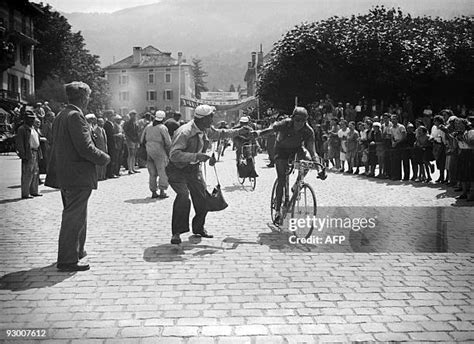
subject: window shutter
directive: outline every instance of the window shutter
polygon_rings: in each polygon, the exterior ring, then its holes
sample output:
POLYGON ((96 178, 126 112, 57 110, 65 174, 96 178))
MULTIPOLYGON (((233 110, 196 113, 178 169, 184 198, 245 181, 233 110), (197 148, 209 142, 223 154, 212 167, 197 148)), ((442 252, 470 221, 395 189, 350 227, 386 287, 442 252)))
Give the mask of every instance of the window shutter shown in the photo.
POLYGON ((163 91, 163 100, 166 100, 166 91, 163 91))
POLYGON ((170 100, 174 99, 173 98, 173 90, 170 90, 170 100))

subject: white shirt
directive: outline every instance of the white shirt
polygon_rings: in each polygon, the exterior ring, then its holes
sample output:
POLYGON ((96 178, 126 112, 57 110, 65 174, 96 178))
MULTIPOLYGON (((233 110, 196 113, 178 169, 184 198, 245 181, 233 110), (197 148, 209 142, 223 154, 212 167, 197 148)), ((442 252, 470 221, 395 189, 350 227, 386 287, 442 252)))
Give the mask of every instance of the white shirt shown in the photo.
POLYGON ((38 132, 33 128, 31 130, 30 141, 30 145, 31 149, 38 149, 40 145, 40 141, 38 132))

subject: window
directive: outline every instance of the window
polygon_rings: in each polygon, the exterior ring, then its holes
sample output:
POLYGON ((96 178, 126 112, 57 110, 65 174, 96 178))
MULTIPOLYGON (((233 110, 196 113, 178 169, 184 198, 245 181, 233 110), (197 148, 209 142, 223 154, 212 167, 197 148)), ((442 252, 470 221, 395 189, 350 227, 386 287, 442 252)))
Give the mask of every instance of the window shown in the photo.
POLYGON ((14 92, 18 92, 18 77, 12 74, 8 74, 8 91, 14 92))
POLYGON ((171 90, 165 90, 164 93, 164 100, 172 100, 173 98, 173 91, 171 90))
POLYGON ((30 47, 25 45, 21 45, 20 48, 20 63, 26 66, 30 64, 31 60, 31 51, 30 47))
POLYGON ((23 99, 24 99, 29 96, 30 92, 30 84, 29 80, 25 78, 21 78, 21 95, 23 99))
POLYGON ((120 92, 119 93, 119 100, 122 101, 129 101, 129 92, 127 91, 122 91, 120 92))
POLYGON ((165 83, 171 83, 171 75, 170 73, 166 73, 165 76, 165 83))
POLYGON ((126 73, 126 70, 122 70, 122 74, 119 77, 119 84, 121 84, 125 85, 129 83, 129 77, 126 73))
POLYGON ((154 74, 148 74, 148 83, 150 84, 154 84, 154 74))
POLYGON ((156 101, 157 99, 157 92, 154 90, 150 90, 148 91, 147 92, 147 101, 156 101))

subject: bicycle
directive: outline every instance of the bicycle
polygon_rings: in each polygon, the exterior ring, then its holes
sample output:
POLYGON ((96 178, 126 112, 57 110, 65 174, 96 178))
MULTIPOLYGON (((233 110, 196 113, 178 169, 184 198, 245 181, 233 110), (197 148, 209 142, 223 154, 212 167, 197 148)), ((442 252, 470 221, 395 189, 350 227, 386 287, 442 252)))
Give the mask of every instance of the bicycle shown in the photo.
POLYGON ((226 147, 230 145, 228 139, 219 138, 217 142, 217 146, 216 150, 217 154, 217 161, 220 161, 220 157, 223 156, 223 153, 226 147))
POLYGON ((324 165, 317 162, 305 160, 295 160, 290 164, 290 168, 286 174, 286 179, 283 192, 283 198, 280 211, 281 216, 279 222, 277 222, 276 215, 276 192, 278 179, 274 182, 271 199, 271 216, 273 224, 280 229, 289 213, 291 213, 291 219, 295 219, 296 228, 293 232, 296 237, 301 238, 309 238, 314 229, 313 221, 305 221, 309 218, 311 219, 317 215, 317 204, 315 191, 304 179, 309 170, 321 170, 318 174, 318 179, 325 180, 327 177, 324 165), (294 171, 298 172, 297 178, 291 189, 292 193, 290 198, 289 177, 294 171), (304 226, 299 226, 298 219, 305 219, 304 226))
POLYGON ((248 178, 251 185, 252 190, 255 190, 256 184, 256 176, 253 177, 240 177, 239 165, 242 164, 248 166, 249 163, 251 163, 251 169, 247 167, 246 172, 255 172, 255 158, 257 151, 258 146, 255 144, 245 144, 240 147, 240 161, 238 161, 238 180, 241 185, 245 184, 245 179, 248 178))

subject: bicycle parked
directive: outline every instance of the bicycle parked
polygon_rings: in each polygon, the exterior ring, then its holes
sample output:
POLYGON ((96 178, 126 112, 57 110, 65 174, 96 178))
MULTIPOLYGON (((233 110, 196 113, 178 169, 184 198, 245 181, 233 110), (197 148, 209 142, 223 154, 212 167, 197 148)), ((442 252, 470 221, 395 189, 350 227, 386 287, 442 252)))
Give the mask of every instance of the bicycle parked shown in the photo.
MULTIPOLYGON (((276 207, 277 202, 276 193, 278 179, 274 182, 271 199, 271 216, 273 224, 279 228, 281 228, 288 214, 291 214, 291 219, 307 219, 317 215, 317 204, 316 195, 314 189, 304 180, 309 170, 320 170, 317 178, 324 180, 327 178, 324 164, 307 160, 294 160, 290 165, 286 178, 279 218, 276 217, 277 212, 276 207), (291 196, 290 193, 290 175, 297 170, 297 177, 295 182, 291 189, 291 196)), ((295 236, 301 238, 309 238, 314 229, 314 227, 311 220, 303 226, 298 226, 294 233, 295 236)))

